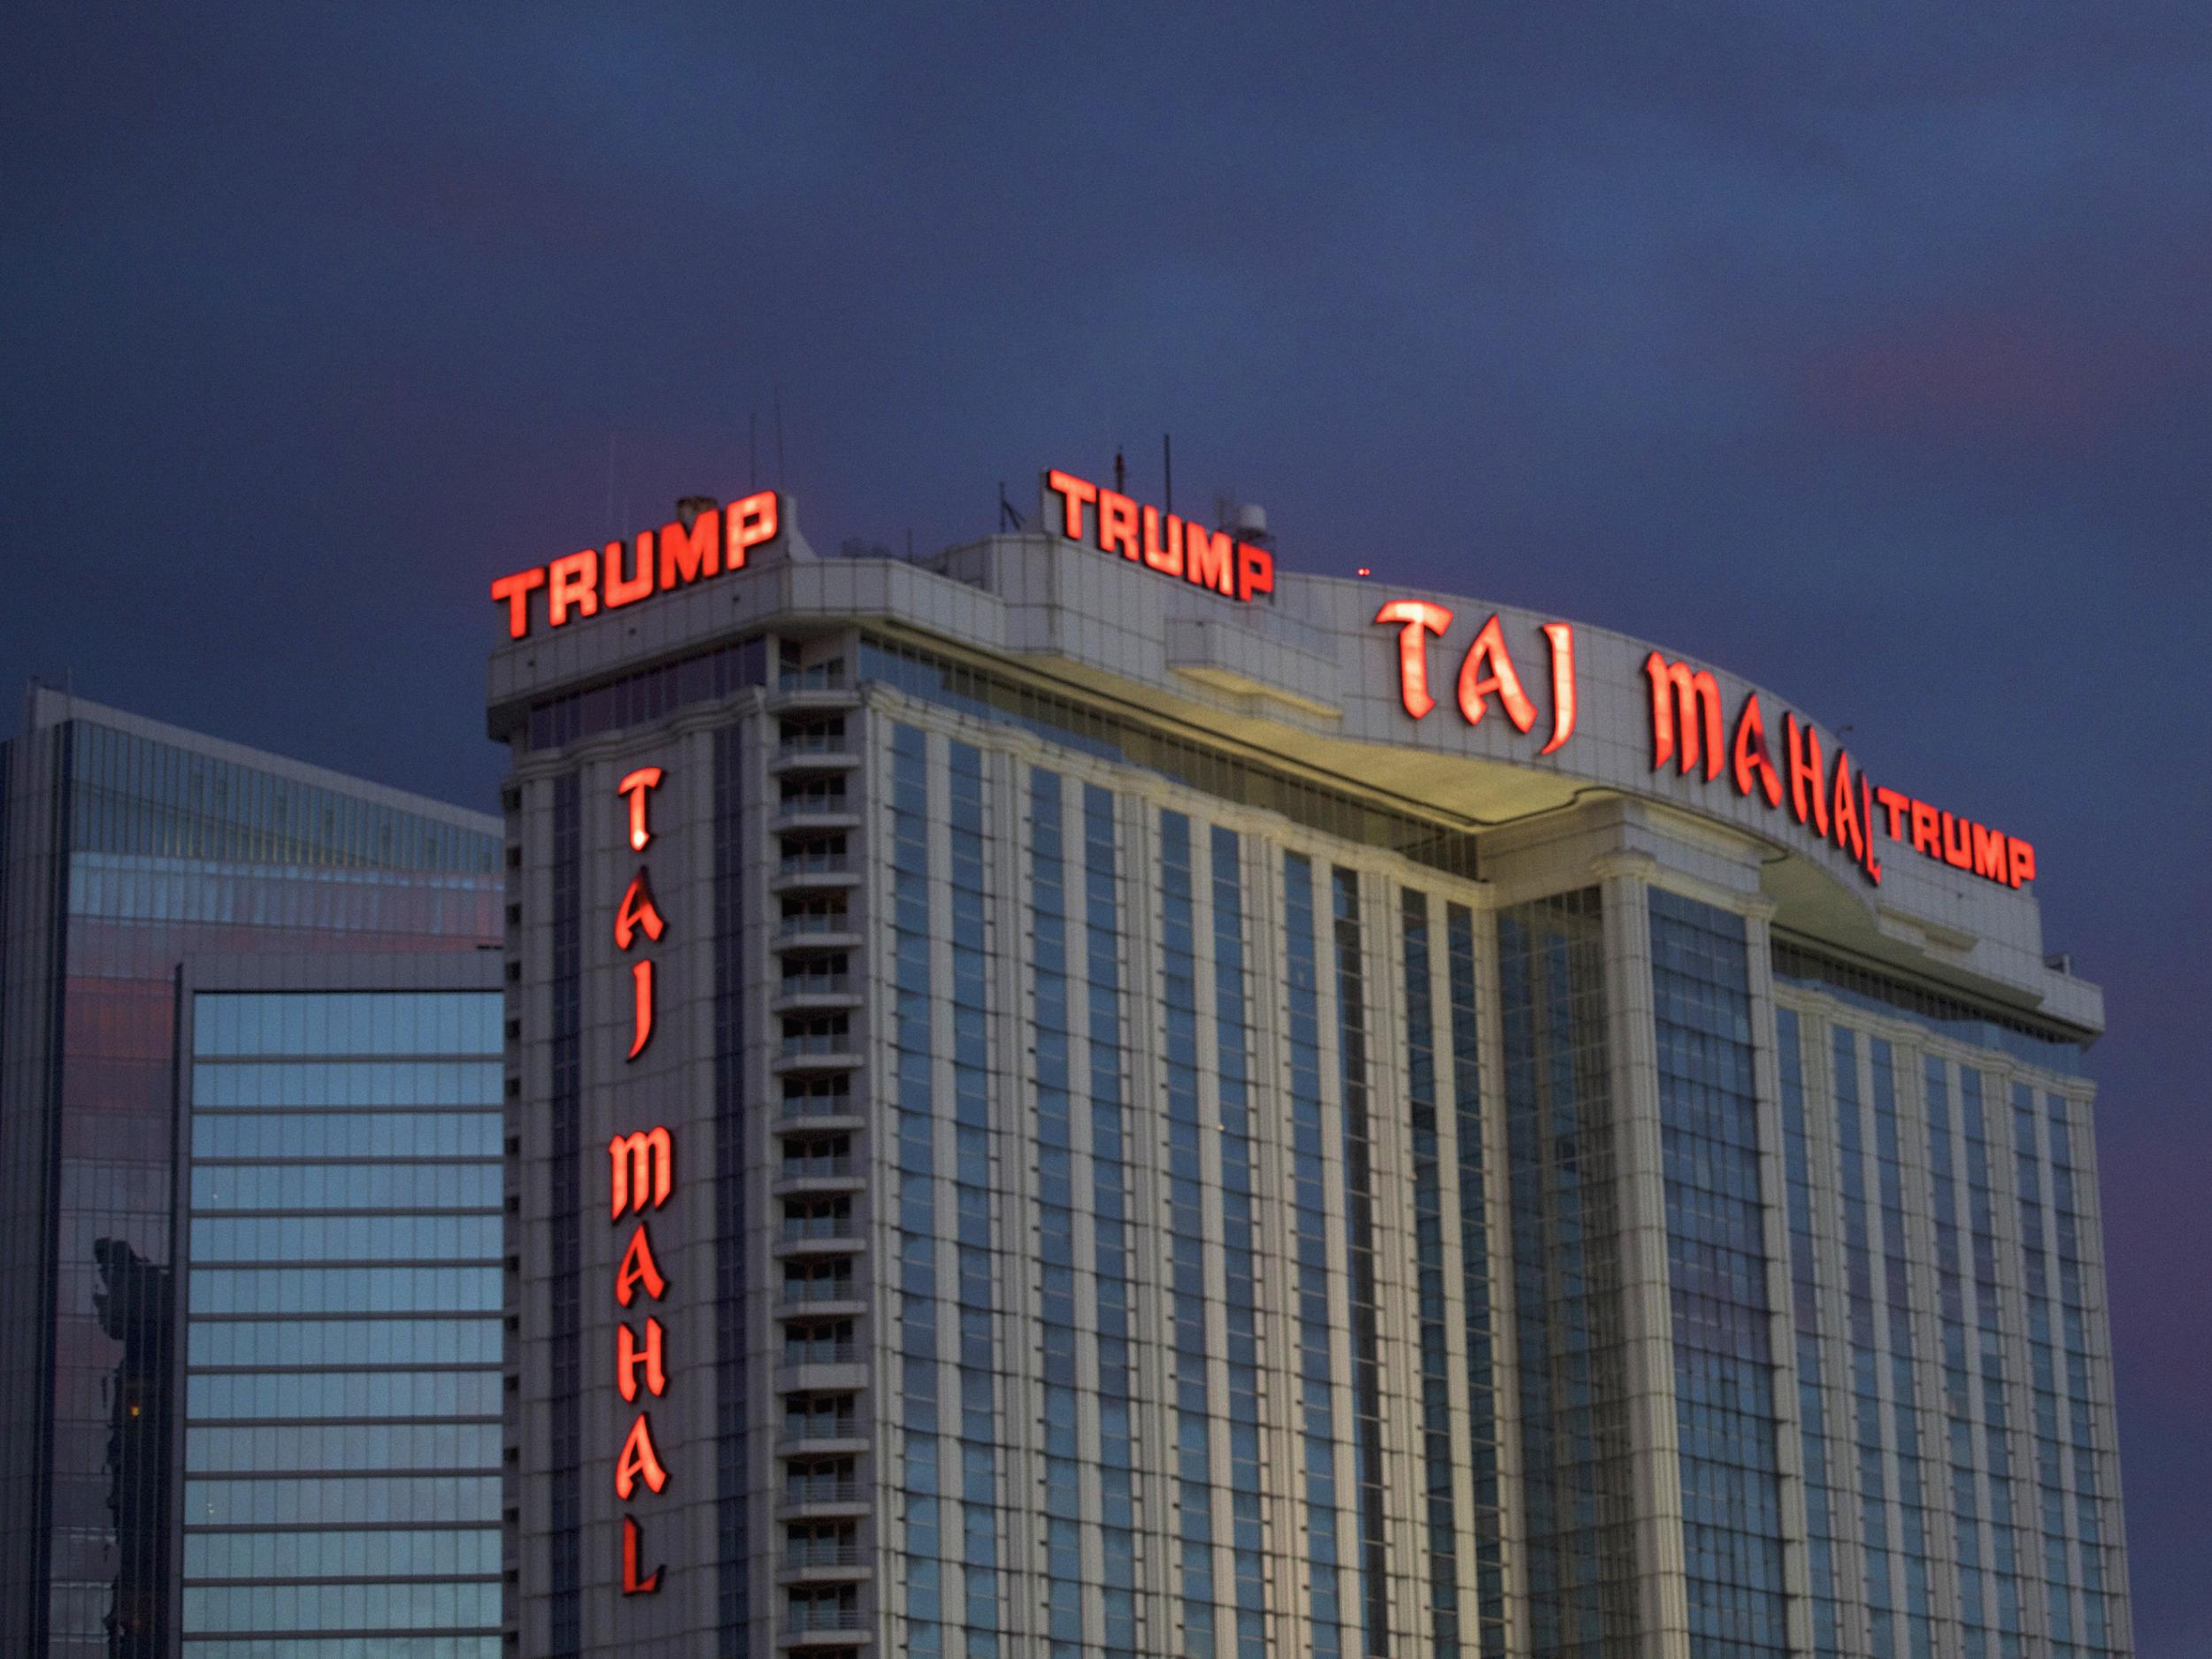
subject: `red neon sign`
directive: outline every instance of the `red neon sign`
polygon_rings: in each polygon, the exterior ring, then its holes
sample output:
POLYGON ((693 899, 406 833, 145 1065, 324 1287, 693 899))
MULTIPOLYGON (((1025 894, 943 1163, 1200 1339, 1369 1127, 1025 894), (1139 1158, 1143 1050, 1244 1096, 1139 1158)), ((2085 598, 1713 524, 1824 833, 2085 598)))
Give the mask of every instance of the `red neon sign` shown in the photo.
MULTIPOLYGON (((641 1295, 649 1303, 661 1303, 669 1289, 652 1251, 646 1214, 666 1207, 677 1192, 675 1138, 664 1124, 611 1136, 609 1141, 609 1214, 617 1226, 634 1216, 634 1227, 616 1269, 613 1288, 617 1307, 627 1310, 641 1295)), ((616 1497, 627 1505, 640 1492, 657 1497, 671 1479, 654 1440, 645 1402, 664 1396, 668 1380, 666 1328, 658 1316, 647 1313, 641 1335, 626 1317, 616 1325, 616 1388, 623 1403, 637 1410, 614 1463, 616 1497)), ((625 956, 663 940, 667 926, 655 902, 649 868, 641 863, 621 896, 611 922, 614 945, 625 956)), ((643 854, 653 839, 649 816, 649 798, 664 777, 659 767, 643 767, 623 777, 615 792, 626 803, 626 841, 632 854, 643 854)), ((624 1596, 657 1594, 664 1569, 642 1570, 643 1527, 634 1514, 621 1516, 620 1586, 624 1596)), ((630 964, 633 990, 633 1036, 625 1063, 636 1061, 649 1041, 654 1022, 655 963, 641 955, 630 964)), ((695 572, 712 572, 710 539, 695 534, 687 542, 695 572)), ((641 538, 634 583, 649 569, 649 538, 641 538)), ((664 558, 671 557, 664 536, 664 558)))
POLYGON ((1067 539, 1141 564, 1163 576, 1176 578, 1245 603, 1274 591, 1274 561, 1270 551, 1233 540, 1226 532, 1214 531, 1067 472, 1054 468, 1045 474, 1046 488, 1059 497, 1063 511, 1061 534, 1067 539), (1095 540, 1087 541, 1086 521, 1095 527, 1095 540))
MULTIPOLYGON (((1653 772, 1672 765, 1679 775, 1710 784, 1726 772, 1737 795, 1788 813, 1795 822, 1858 864, 1869 883, 1878 885, 1884 872, 1876 834, 1950 866, 2015 888, 2036 876, 2033 845, 1872 783, 1841 749, 1830 764, 1817 730, 1786 710, 1781 714, 1781 763, 1770 753, 1771 730, 1758 693, 1747 692, 1731 728, 1716 673, 1652 650, 1643 663, 1648 688, 1653 772)), ((1463 657, 1455 685, 1457 708, 1467 725, 1480 725, 1494 704, 1520 733, 1531 732, 1538 716, 1509 648, 1499 615, 1485 621, 1463 657)), ((1396 598, 1379 606, 1373 623, 1398 627, 1399 695, 1409 718, 1420 721, 1436 708, 1429 669, 1429 642, 1445 637, 1455 619, 1449 607, 1426 600, 1396 598)), ((1573 629, 1566 623, 1540 624, 1551 665, 1552 724, 1540 757, 1555 753, 1572 736, 1578 718, 1573 629)))
POLYGON ((623 778, 618 786, 618 793, 626 798, 628 803, 629 842, 633 851, 642 852, 651 840, 647 819, 647 800, 649 792, 658 786, 664 775, 661 767, 644 767, 634 771, 623 778))
MULTIPOLYGON (((1936 809, 1887 787, 1876 787, 1839 748, 1831 766, 1816 729, 1786 710, 1781 722, 1782 762, 1778 769, 1769 752, 1769 726, 1758 692, 1747 692, 1735 720, 1724 762, 1736 794, 1778 811, 1785 808, 1796 823, 1832 845, 1860 866, 1869 883, 1879 885, 1884 867, 1877 849, 1878 826, 1891 841, 1984 879, 2016 888, 2036 876, 2032 843, 1936 809)), ((1723 702, 1716 675, 1653 651, 1644 662, 1649 690, 1654 772, 1674 761, 1678 772, 1710 782, 1723 772, 1723 702)))
MULTIPOLYGON (((1525 734, 1534 727, 1538 710, 1525 691, 1504 636, 1500 616, 1493 614, 1480 628, 1462 661, 1456 686, 1456 704, 1468 725, 1479 725, 1487 713, 1493 695, 1509 723, 1525 734)), ((1401 700, 1410 718, 1423 719, 1437 703, 1429 687, 1427 646, 1429 635, 1442 637, 1454 624, 1450 608, 1427 601, 1398 600, 1384 603, 1373 619, 1376 625, 1398 625, 1401 700)), ((1571 624, 1548 623, 1540 626, 1549 657, 1553 716, 1549 735, 1539 756, 1555 753, 1572 736, 1578 716, 1575 676, 1575 644, 1571 624)))
POLYGON ((777 493, 764 490, 695 518, 687 528, 679 520, 637 534, 626 552, 622 541, 609 541, 603 551, 588 548, 494 580, 488 591, 493 603, 506 604, 510 638, 521 639, 530 633, 533 592, 546 589, 543 612, 547 626, 557 628, 576 618, 625 606, 745 565, 748 550, 777 536, 781 518, 777 493))

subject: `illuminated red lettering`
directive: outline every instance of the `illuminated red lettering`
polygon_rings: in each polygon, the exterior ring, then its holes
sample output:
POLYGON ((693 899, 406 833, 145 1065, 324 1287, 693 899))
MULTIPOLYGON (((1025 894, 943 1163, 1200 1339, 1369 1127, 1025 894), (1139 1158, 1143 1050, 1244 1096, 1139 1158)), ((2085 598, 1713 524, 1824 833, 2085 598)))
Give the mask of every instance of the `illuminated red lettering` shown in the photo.
POLYGON ((1649 683, 1654 754, 1653 771, 1659 771, 1679 750, 1678 771, 1685 775, 1697 768, 1702 757, 1705 779, 1717 778, 1724 764, 1721 701, 1717 680, 1709 671, 1690 669, 1686 663, 1670 663, 1655 649, 1647 657, 1645 668, 1649 683))
POLYGON ((1853 787, 1847 750, 1839 749, 1832 775, 1831 810, 1833 840, 1838 848, 1847 852, 1856 861, 1863 863, 1865 853, 1865 833, 1859 810, 1859 792, 1853 787))
POLYGON ((1225 596, 1235 592, 1235 544, 1226 532, 1213 532, 1194 520, 1185 526, 1185 565, 1187 579, 1194 584, 1210 588, 1225 596))
POLYGON ((1061 495, 1064 506, 1063 534, 1071 540, 1082 541, 1085 534, 1084 506, 1098 498, 1097 487, 1084 480, 1056 469, 1047 472, 1048 488, 1061 495))
POLYGON ((642 960, 634 964, 634 1038, 625 1059, 634 1060, 642 1053, 649 1041, 654 1028, 654 964, 649 960, 642 960))
POLYGON ((1539 752, 1540 757, 1555 752, 1567 741, 1575 729, 1578 715, 1575 674, 1575 645, 1571 624, 1548 623, 1541 626, 1551 649, 1555 717, 1551 738, 1539 752))
POLYGON ((1141 535, 1143 561, 1148 567, 1169 576, 1180 576, 1183 572, 1183 541, 1180 518, 1171 514, 1166 518, 1166 541, 1164 546, 1161 541, 1162 517, 1158 509, 1148 504, 1141 509, 1141 535))
POLYGON ((1240 542, 1236 546, 1237 561, 1236 598, 1248 603, 1259 594, 1274 592, 1274 565, 1271 554, 1266 550, 1240 542))
POLYGON ((534 567, 495 579, 490 586, 490 596, 495 603, 504 601, 509 608, 508 622, 511 638, 525 638, 528 626, 527 595, 545 583, 546 576, 542 567, 534 567))
POLYGON ((1932 857, 1941 857, 1941 851, 1937 812, 1933 807, 1916 800, 1909 802, 1912 844, 1915 849, 1932 857))
POLYGON ((1471 725, 1479 724, 1486 711, 1486 696, 1494 692, 1513 725, 1523 733, 1532 729, 1535 716, 1533 706, 1523 690, 1504 641, 1499 618, 1494 614, 1479 631, 1463 661, 1458 680, 1457 700, 1461 711, 1471 725))
POLYGON ((641 1413, 634 1423, 619 1455, 615 1471, 615 1490, 619 1500, 629 1500, 640 1478, 651 1493, 658 1494, 667 1484, 667 1475, 658 1458, 649 1429, 648 1414, 641 1413))
POLYGON ((618 608, 650 595, 655 588, 653 571, 653 538, 648 534, 638 536, 634 544, 634 574, 626 579, 622 574, 625 545, 619 541, 607 542, 603 554, 603 598, 608 609, 618 608))
POLYGON ((1101 489, 1098 494, 1099 544, 1102 551, 1110 552, 1118 549, 1127 559, 1135 560, 1141 557, 1137 538, 1138 514, 1135 503, 1130 498, 1117 492, 1101 489))
POLYGON ((1874 836, 1873 795, 1866 776, 1863 772, 1859 779, 1866 846, 1863 864, 1870 882, 1878 887, 1882 879, 1883 867, 1875 851, 1874 836))
POLYGON ((624 777, 617 787, 618 795, 628 797, 629 838, 633 850, 641 852, 651 840, 647 818, 647 795, 659 785, 664 775, 661 768, 649 766, 634 770, 624 777))
POLYGON ((611 1161, 611 1214, 618 1220, 626 1210, 639 1210, 663 1206, 669 1195, 672 1186, 672 1144, 670 1132, 663 1125, 612 1138, 607 1145, 611 1161))
POLYGON ((656 1593, 660 1586, 663 1569, 657 1566, 641 1576, 639 1570, 641 1549, 641 1528, 633 1517, 625 1515, 623 1518, 623 1558, 622 1591, 625 1595, 656 1593))
MULTIPOLYGON (((665 591, 719 573, 722 567, 721 515, 710 512, 698 514, 687 531, 680 521, 665 524, 657 536, 659 585, 665 591)), ((639 537, 642 564, 651 556, 656 539, 649 534, 639 537)))
POLYGON ((616 1370, 618 1391, 625 1402, 634 1402, 641 1386, 653 1397, 662 1396, 666 1384, 663 1361, 663 1327, 657 1318, 648 1317, 642 1346, 626 1323, 618 1324, 616 1370))
POLYGON ((649 942, 661 939, 664 925, 654 902, 646 869, 639 868, 618 908, 614 924, 614 938, 618 949, 627 951, 631 947, 635 932, 641 928, 649 942))
POLYGON ((588 549, 553 560, 549 567, 549 579, 548 611, 549 626, 563 626, 572 608, 585 618, 595 614, 600 605, 597 590, 598 553, 588 549))
POLYGON ((1900 841, 1905 839, 1904 817, 1914 804, 1911 799, 1886 787, 1874 791, 1874 798, 1880 803, 1886 815, 1887 833, 1891 840, 1900 841))
POLYGON ((1973 867, 1976 874, 1993 881, 2006 881, 2008 874, 2008 838, 2002 833, 1976 824, 1971 826, 1974 849, 1973 867))
POLYGON ((726 528, 727 569, 733 572, 745 567, 749 549, 775 539, 780 528, 780 502, 774 491, 760 491, 731 503, 726 511, 726 528))
POLYGON ((1445 634, 1453 621, 1453 611, 1443 606, 1422 601, 1401 600, 1385 603, 1373 618, 1376 625, 1400 624, 1400 663, 1402 703, 1409 714, 1417 720, 1425 717, 1436 703, 1427 687, 1426 635, 1445 634))
POLYGON ((651 1300, 662 1300, 667 1286, 653 1253, 646 1224, 641 1219, 636 1225, 618 1267, 615 1291, 618 1306, 629 1307, 637 1290, 641 1288, 651 1300))
POLYGON ((2035 852, 2032 844, 2017 838, 2008 838, 2009 854, 2009 885, 2017 889, 2024 881, 2033 880, 2036 873, 2035 852))
POLYGON ((1969 822, 1947 811, 1940 814, 1942 826, 1941 841, 1943 857, 1947 864, 1961 869, 1971 869, 1972 856, 1969 822), (1955 825, 1957 832, 1955 840, 1954 832, 1955 825))
POLYGON ((1769 807, 1779 807, 1783 795, 1783 783, 1769 756, 1767 738, 1759 696, 1755 690, 1747 696, 1735 728, 1732 748, 1732 777, 1737 794, 1748 797, 1756 790, 1764 797, 1769 807))
POLYGON ((1799 824, 1810 823, 1824 838, 1829 830, 1828 804, 1824 789, 1824 770, 1822 748, 1816 731, 1809 724, 1801 727, 1793 714, 1785 711, 1786 758, 1793 813, 1799 824))

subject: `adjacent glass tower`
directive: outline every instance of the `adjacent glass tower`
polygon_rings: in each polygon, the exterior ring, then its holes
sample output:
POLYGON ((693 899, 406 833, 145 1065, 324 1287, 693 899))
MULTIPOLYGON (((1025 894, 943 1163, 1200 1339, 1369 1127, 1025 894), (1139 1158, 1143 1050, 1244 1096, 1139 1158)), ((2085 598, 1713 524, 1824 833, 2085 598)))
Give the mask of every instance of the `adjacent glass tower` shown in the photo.
POLYGON ((166 1655, 173 1650, 175 1456, 182 1448, 169 1380, 176 1354, 174 1197, 178 1082, 178 967, 193 952, 467 950, 498 934, 499 874, 495 820, 33 687, 22 734, 5 746, 0 807, 0 1652, 36 1655, 166 1655))
MULTIPOLYGON (((492 726, 511 743, 509 1064, 515 1229, 514 1650, 557 1659, 638 1651, 862 1659, 2116 1659, 2130 1651, 2082 1024, 1871 954, 1826 888, 1778 882, 1753 840, 1599 787, 1546 810, 1480 822, 1384 787, 1398 760, 1321 747, 1311 699, 1260 718, 1261 648, 1194 685, 1242 687, 1207 724, 1192 683, 1125 695, 1161 664, 1135 642, 1111 670, 1088 657, 1117 612, 1067 554, 1008 538, 917 571, 815 570, 801 547, 738 580, 778 587, 772 626, 690 603, 643 659, 617 629, 499 658, 492 726), (665 1278, 666 1390, 626 1391, 642 1308, 621 1298, 646 1228, 665 1278), (633 1232, 628 1149, 649 1126, 671 1133, 675 1181, 633 1232), (639 1038, 638 946, 623 931, 646 874, 657 918, 653 1036, 639 1038), (1022 648, 988 650, 979 588, 1004 602, 1022 648), (635 1482, 637 1425, 647 1423, 664 1485, 635 1482), (626 793, 649 772, 655 818, 641 844, 626 793)), ((1297 615, 1248 626, 1319 657, 1297 615)), ((1167 656, 1217 648, 1163 628, 1167 656)))
POLYGON ((180 1151, 180 1275, 174 1301, 181 1384, 177 1648, 189 1659, 497 1659, 502 1617, 500 1533, 503 1218, 500 970, 495 956, 193 957, 183 971, 185 1135, 180 1151))

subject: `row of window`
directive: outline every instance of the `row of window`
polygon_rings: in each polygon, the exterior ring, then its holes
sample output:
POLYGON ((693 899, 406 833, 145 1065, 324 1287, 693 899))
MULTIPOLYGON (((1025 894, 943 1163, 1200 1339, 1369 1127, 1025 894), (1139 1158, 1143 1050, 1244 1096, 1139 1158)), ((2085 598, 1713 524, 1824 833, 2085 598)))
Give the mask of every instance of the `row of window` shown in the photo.
POLYGON ((440 1629, 497 1627, 502 1618, 501 1587, 494 1580, 444 1583, 186 1586, 182 1594, 183 1630, 188 1632, 440 1629))
POLYGON ((194 1268, 189 1276, 192 1315, 428 1311, 466 1312, 495 1311, 502 1306, 501 1271, 495 1267, 446 1265, 432 1267, 194 1268))
POLYGON ((187 1480, 183 1519, 188 1526, 353 1526, 393 1524, 498 1523, 502 1486, 496 1474, 444 1473, 426 1476, 326 1476, 187 1480))
POLYGON ((382 1635, 375 1637, 188 1637, 182 1643, 182 1659, 503 1659, 503 1638, 496 1633, 468 1635, 382 1635))
POLYGON ((260 1580, 491 1576, 502 1570, 502 1538, 498 1528, 462 1528, 216 1532, 188 1532, 184 1539, 183 1572, 188 1580, 236 1578, 260 1580))
POLYGON ((498 1055, 502 1050, 502 997, 496 991, 368 992, 202 992, 194 998, 193 1052, 200 1056, 315 1055, 498 1055))
POLYGON ((272 864, 363 866, 488 874, 495 866, 497 836, 89 720, 73 720, 74 795, 71 821, 73 850, 158 854, 210 861, 248 861, 272 864))
POLYGON ((196 1164, 191 1173, 190 1205, 195 1211, 233 1210, 497 1210, 504 1189, 502 1167, 497 1162, 446 1164, 303 1164, 273 1166, 196 1164))
POLYGON ((194 1374, 188 1380, 188 1416, 195 1421, 252 1418, 363 1418, 496 1416, 500 1411, 501 1372, 484 1370, 432 1371, 331 1371, 194 1374))
POLYGON ((359 1317, 339 1320, 203 1321, 196 1316, 188 1327, 187 1359, 194 1367, 223 1367, 499 1364, 503 1358, 503 1333, 498 1318, 453 1318, 359 1317))
POLYGON ((310 1116, 280 1112, 227 1114, 195 1110, 192 1119, 192 1151, 197 1158, 390 1158, 499 1157, 503 1118, 496 1112, 456 1113, 440 1111, 367 1114, 334 1112, 310 1116))
POLYGON ((404 1470, 494 1470, 499 1465, 501 1427, 495 1423, 437 1423, 188 1428, 185 1467, 188 1472, 404 1470))
POLYGON ((79 851, 72 859, 68 901, 73 917, 224 929, 278 929, 295 940, 311 933, 371 934, 387 945, 408 939, 480 941, 495 930, 499 887, 496 875, 436 875, 408 871, 344 870, 232 864, 210 864, 180 857, 79 851))
POLYGON ((380 1060, 312 1062, 196 1062, 191 1073, 195 1112, 212 1108, 348 1108, 400 1106, 498 1106, 502 1098, 503 1065, 498 1062, 380 1060))
POLYGON ((500 1215, 194 1217, 190 1224, 190 1255, 195 1263, 354 1261, 496 1261, 503 1248, 504 1224, 500 1215))

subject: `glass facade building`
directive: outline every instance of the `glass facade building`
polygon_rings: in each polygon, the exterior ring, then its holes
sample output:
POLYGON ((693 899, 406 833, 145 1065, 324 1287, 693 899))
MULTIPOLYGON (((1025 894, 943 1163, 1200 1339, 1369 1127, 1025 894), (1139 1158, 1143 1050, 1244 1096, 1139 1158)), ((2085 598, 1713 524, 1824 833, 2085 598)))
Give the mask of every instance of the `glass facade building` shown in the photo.
MULTIPOLYGON (((506 646, 494 660, 492 730, 508 741, 510 1185, 516 1194, 511 1652, 956 1659, 1503 1659, 2117 1656, 2131 1653, 2085 1052, 2101 1019, 2094 991, 2041 963, 2029 894, 1933 887, 1894 859, 1882 905, 1985 926, 1982 956, 1879 945, 1874 910, 1822 860, 1686 808, 1625 764, 1536 796, 1512 766, 1399 733, 1398 643, 1356 585, 1290 579, 1254 614, 1043 536, 1006 537, 925 563, 814 560, 791 532, 719 589, 675 597, 649 649, 616 625, 506 646), (624 1299, 647 1231, 665 1279, 666 1388, 624 1393, 644 1310, 624 1299), (629 1219, 626 1137, 668 1130, 671 1195, 629 1219), (626 942, 621 918, 648 888, 666 931, 626 942), (644 1424, 665 1483, 625 1486, 644 1424)), ((1636 682, 1593 646, 1580 741, 1636 758, 1651 742, 1636 682)))
POLYGON ((497 958, 480 952, 460 956, 193 957, 184 970, 183 1143, 180 1154, 180 1520, 176 1650, 188 1659, 496 1659, 503 1616, 499 1523, 503 1402, 502 1001, 497 958))
POLYGON ((34 687, 21 733, 0 757, 0 1652, 36 1655, 153 1655, 174 1653, 178 1540, 177 1294, 178 972, 188 956, 247 951, 469 951, 498 935, 499 854, 496 821, 34 687))

